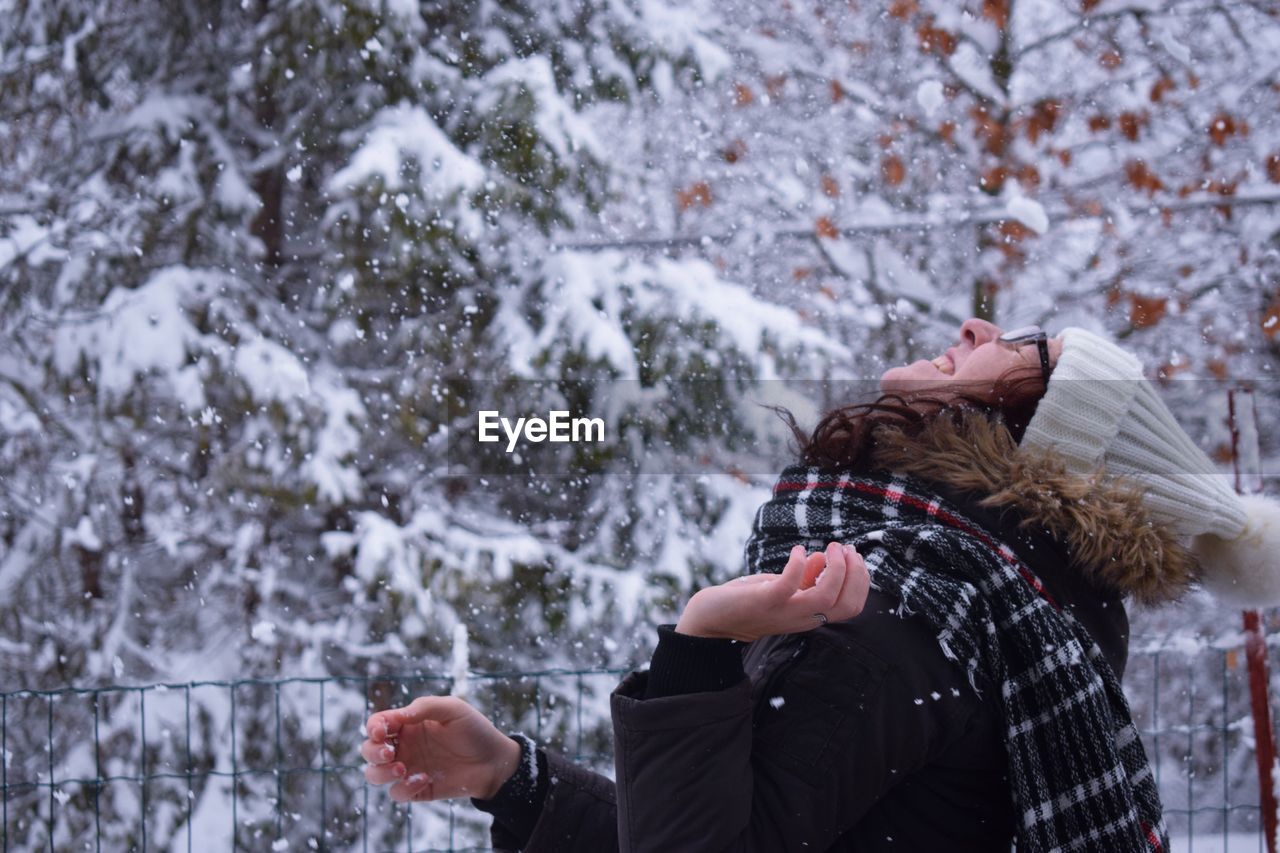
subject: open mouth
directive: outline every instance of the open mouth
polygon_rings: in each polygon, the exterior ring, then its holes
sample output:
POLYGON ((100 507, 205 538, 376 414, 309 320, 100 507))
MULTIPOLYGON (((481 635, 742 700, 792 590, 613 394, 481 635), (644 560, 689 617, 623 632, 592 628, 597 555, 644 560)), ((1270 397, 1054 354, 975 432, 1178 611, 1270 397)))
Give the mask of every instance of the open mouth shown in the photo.
POLYGON ((939 371, 945 375, 954 375, 955 369, 954 362, 945 354, 938 357, 931 362, 939 371))

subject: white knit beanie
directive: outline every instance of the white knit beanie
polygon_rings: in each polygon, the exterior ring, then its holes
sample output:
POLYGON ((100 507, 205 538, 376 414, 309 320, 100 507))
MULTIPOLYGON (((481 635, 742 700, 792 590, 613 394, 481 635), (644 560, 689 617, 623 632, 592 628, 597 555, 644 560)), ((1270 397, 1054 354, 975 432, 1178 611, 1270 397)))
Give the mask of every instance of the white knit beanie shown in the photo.
POLYGON ((1144 374, 1141 363, 1131 354, 1085 329, 1069 328, 1060 333, 1064 345, 1045 392, 1019 446, 1031 450, 1051 449, 1063 457, 1070 472, 1087 477, 1101 467, 1106 476, 1123 479, 1141 488, 1144 505, 1157 523, 1167 525, 1179 536, 1192 537, 1191 546, 1201 565, 1203 585, 1223 603, 1251 608, 1280 604, 1280 501, 1259 495, 1238 496, 1229 480, 1181 428, 1144 374))

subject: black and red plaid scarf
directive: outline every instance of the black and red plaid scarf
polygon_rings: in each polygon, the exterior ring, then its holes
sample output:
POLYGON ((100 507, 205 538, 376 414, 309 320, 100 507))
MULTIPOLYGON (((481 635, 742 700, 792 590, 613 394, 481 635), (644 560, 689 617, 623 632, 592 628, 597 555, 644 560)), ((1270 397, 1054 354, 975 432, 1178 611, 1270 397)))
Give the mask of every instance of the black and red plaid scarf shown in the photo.
POLYGON ((859 476, 796 466, 783 471, 770 500, 758 510, 746 555, 750 571, 780 572, 796 543, 816 551, 832 540, 852 544, 865 558, 875 588, 898 599, 902 614, 919 614, 933 627, 945 656, 962 668, 979 695, 999 698, 1006 733, 1009 775, 1017 819, 1016 840, 1019 853, 1047 851, 1168 851, 1168 841, 1157 787, 1122 689, 1095 642, 1069 612, 1059 608, 1030 569, 1005 545, 913 476, 859 476))

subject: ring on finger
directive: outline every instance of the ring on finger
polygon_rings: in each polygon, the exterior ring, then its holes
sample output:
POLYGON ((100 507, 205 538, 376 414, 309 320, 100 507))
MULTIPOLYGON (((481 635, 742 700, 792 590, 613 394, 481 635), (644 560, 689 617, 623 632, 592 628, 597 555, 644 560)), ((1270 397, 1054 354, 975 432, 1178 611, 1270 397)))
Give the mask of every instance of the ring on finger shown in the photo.
POLYGON ((826 614, 820 612, 812 613, 812 617, 818 621, 820 626, 824 626, 828 624, 829 620, 826 614))

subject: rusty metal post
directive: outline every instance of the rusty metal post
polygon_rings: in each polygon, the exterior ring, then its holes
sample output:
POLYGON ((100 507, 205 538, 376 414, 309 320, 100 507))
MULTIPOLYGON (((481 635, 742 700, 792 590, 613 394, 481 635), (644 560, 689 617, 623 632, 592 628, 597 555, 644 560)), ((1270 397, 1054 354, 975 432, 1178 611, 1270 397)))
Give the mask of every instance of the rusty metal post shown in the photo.
MULTIPOLYGON (((1277 802, 1275 788, 1276 748, 1270 708, 1267 654, 1263 627, 1257 610, 1245 610, 1243 614, 1244 637, 1256 747, 1255 751, 1259 784, 1259 801, 1268 853, 1277 853, 1277 802)), ((1262 482, 1257 418, 1252 391, 1232 388, 1228 394, 1234 486, 1239 495, 1262 491, 1262 482)))

